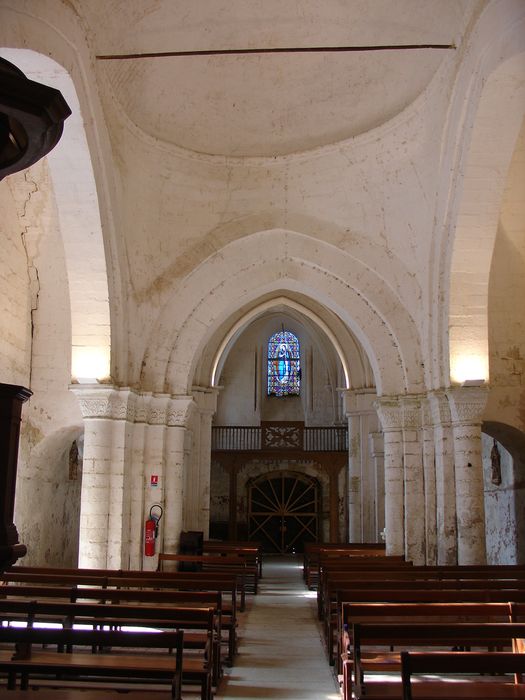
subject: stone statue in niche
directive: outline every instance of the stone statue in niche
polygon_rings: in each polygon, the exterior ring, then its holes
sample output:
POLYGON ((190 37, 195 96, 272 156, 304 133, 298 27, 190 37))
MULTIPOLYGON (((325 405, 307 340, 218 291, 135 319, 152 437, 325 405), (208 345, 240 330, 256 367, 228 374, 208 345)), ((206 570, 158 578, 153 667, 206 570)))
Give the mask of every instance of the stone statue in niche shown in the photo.
POLYGON ((502 480, 501 475, 501 460, 500 453, 498 449, 496 440, 494 439, 492 448, 491 453, 491 480, 494 485, 500 485, 502 480))

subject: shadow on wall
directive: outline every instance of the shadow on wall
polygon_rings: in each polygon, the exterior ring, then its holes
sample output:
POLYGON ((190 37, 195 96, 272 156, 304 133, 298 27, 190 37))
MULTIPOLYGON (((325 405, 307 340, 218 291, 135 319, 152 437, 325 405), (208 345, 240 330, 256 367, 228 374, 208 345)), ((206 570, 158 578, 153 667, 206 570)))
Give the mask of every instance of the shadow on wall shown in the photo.
POLYGON ((27 555, 20 561, 20 565, 32 565, 73 567, 78 565, 78 556, 82 471, 83 441, 83 429, 77 426, 62 429, 43 439, 31 452, 27 461, 19 464, 15 504, 15 520, 21 541, 27 546, 27 555))
POLYGON ((486 525, 487 537, 487 559, 489 564, 525 564, 525 434, 513 427, 505 424, 491 421, 483 423, 483 457, 485 488, 486 525))

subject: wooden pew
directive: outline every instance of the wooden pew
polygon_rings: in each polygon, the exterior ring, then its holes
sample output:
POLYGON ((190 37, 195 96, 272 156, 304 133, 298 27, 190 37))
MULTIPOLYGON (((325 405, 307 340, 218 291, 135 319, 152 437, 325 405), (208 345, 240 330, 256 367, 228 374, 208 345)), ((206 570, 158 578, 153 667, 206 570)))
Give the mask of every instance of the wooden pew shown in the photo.
POLYGON ((243 578, 233 573, 215 572, 162 572, 125 570, 65 569, 34 567, 13 567, 1 574, 0 580, 7 583, 12 582, 43 584, 47 586, 56 585, 73 585, 78 584, 87 586, 114 587, 172 588, 176 589, 179 584, 183 585, 186 580, 196 584, 194 590, 214 590, 214 582, 231 584, 240 598, 240 611, 245 610, 245 590, 243 586, 243 578), (199 581, 203 585, 199 588, 199 581))
POLYGON ((27 688, 31 677, 46 678, 53 680, 59 679, 62 686, 67 679, 82 680, 91 687, 102 679, 118 681, 120 686, 133 689, 133 682, 165 683, 170 686, 172 699, 181 700, 183 641, 184 632, 143 633, 116 631, 0 627, 0 644, 9 647, 0 651, 0 671, 8 674, 8 689, 16 688, 16 679, 20 676, 22 688, 27 688), (38 649, 36 645, 42 645, 73 649, 72 653, 60 653, 49 648, 38 649), (109 653, 94 653, 78 650, 77 648, 112 649, 109 653))
POLYGON ((353 678, 352 691, 358 700, 365 697, 369 700, 378 697, 401 697, 401 651, 409 651, 415 647, 424 650, 435 647, 459 647, 504 648, 511 649, 515 639, 525 637, 525 624, 519 623, 418 623, 410 624, 388 623, 354 623, 352 631, 351 649, 353 656, 353 678), (365 674, 395 672, 399 674, 399 682, 393 683, 365 679, 365 674), (396 646, 399 651, 389 651, 396 646), (385 647, 385 652, 377 648, 385 647))
POLYGON ((261 542, 239 541, 207 540, 203 542, 203 554, 214 554, 227 555, 235 553, 245 558, 248 564, 254 565, 258 567, 259 575, 260 579, 263 574, 263 550, 261 542))
POLYGON ((362 603, 348 602, 343 602, 341 606, 340 622, 338 628, 337 658, 342 662, 347 660, 347 653, 351 643, 351 631, 355 623, 390 623, 397 622, 403 624, 408 623, 455 622, 512 622, 525 613, 525 603, 505 602, 472 602, 462 601, 442 602, 403 602, 399 603, 379 602, 366 602, 362 603))
POLYGON ((509 674, 522 675, 525 671, 525 654, 502 652, 412 652, 405 651, 401 653, 402 700, 471 700, 511 698, 525 698, 525 685, 508 678, 503 680, 500 674, 509 674), (458 674, 485 674, 485 680, 473 679, 451 679, 450 676, 458 674), (413 684, 413 676, 417 674, 437 674, 445 677, 443 681, 420 678, 413 684), (486 674, 497 675, 488 682, 486 674))
POLYGON ((328 555, 331 553, 337 556, 342 555, 380 557, 386 555, 386 548, 384 543, 310 543, 304 544, 303 563, 303 578, 306 584, 309 589, 316 587, 320 560, 323 555, 328 555))
POLYGON ((398 603, 498 603, 508 604, 510 599, 517 604, 525 604, 525 590, 518 591, 503 589, 441 589, 391 590, 386 586, 383 590, 359 589, 354 589, 338 591, 336 605, 338 612, 335 616, 335 622, 331 621, 329 641, 327 638, 327 647, 331 663, 335 663, 335 659, 339 658, 344 627, 348 622, 344 613, 345 604, 366 603, 377 603, 381 604, 398 603))
MULTIPOLYGON (((108 579, 109 585, 121 590, 151 589, 161 591, 173 590, 184 591, 220 591, 227 595, 230 602, 226 603, 223 597, 222 616, 223 629, 229 629, 229 638, 227 664, 232 665, 237 651, 237 576, 230 574, 216 573, 201 575, 184 572, 175 578, 157 579, 156 577, 152 579, 143 578, 138 581, 134 578, 128 579, 121 577, 117 579, 108 579)), ((242 594, 240 610, 244 611, 242 594)))
POLYGON ((393 567, 379 570, 373 566, 365 569, 355 566, 350 570, 322 570, 318 592, 318 612, 320 620, 326 619, 329 610, 333 608, 332 604, 338 589, 349 589, 353 586, 376 588, 387 587, 387 580, 391 589, 409 587, 428 587, 432 584, 426 582, 433 582, 432 587, 437 589, 449 587, 463 588, 489 587, 489 582, 493 582, 493 587, 521 589, 525 584, 525 570, 521 567, 472 567, 468 566, 454 567, 393 567), (416 583, 404 585, 410 581, 416 583))
MULTIPOLYGON (((39 573, 28 570, 18 571, 16 566, 3 574, 4 581, 21 585, 39 585, 49 589, 82 586, 99 587, 99 593, 113 590, 122 592, 121 600, 126 598, 128 591, 137 592, 150 590, 160 592, 178 591, 191 592, 197 591, 218 592, 222 593, 221 628, 228 631, 228 652, 225 662, 229 665, 233 664, 237 649, 237 602, 238 580, 234 574, 210 573, 197 574, 177 573, 170 575, 147 572, 148 576, 133 576, 129 578, 124 577, 124 572, 118 572, 116 577, 105 575, 106 570, 101 570, 98 575, 79 573, 75 575, 74 570, 67 570, 64 574, 57 568, 44 573, 39 573)), ((0 587, 0 596, 4 589, 5 585, 0 587)), ((241 605, 244 598, 241 593, 241 605)), ((53 594, 51 589, 48 596, 53 594)))
POLYGON ((57 623, 68 629, 72 629, 79 625, 89 626, 93 629, 112 629, 151 628, 158 630, 184 630, 184 653, 182 659, 182 682, 187 683, 196 683, 200 685, 202 699, 211 697, 212 681, 218 682, 219 678, 218 654, 220 641, 215 607, 161 607, 157 606, 89 603, 74 603, 58 601, 14 600, 0 599, 0 617, 3 621, 24 623, 30 627, 52 623, 57 623), (187 652, 191 650, 197 650, 197 654, 187 652))
MULTIPOLYGON (((118 604, 153 605, 160 609, 159 615, 166 606, 177 607, 213 607, 216 618, 216 631, 220 646, 223 630, 229 635, 228 653, 233 644, 234 653, 236 620, 232 626, 231 615, 223 614, 221 591, 188 591, 128 589, 111 589, 68 587, 6 584, 0 588, 0 610, 2 605, 2 600, 33 600, 37 601, 56 600, 72 603, 94 601, 101 605, 109 603, 118 604)), ((222 674, 221 657, 217 656, 215 672, 219 678, 222 674)), ((186 633, 186 644, 189 638, 186 633)), ((228 656, 224 661, 229 662, 228 656)))
POLYGON ((512 600, 521 601, 525 599, 525 582, 514 583, 484 579, 480 581, 470 580, 464 582, 452 581, 372 581, 357 581, 354 586, 345 581, 343 590, 336 582, 327 587, 326 593, 329 604, 323 612, 322 620, 325 639, 329 655, 330 664, 334 663, 336 656, 334 650, 340 637, 342 604, 346 602, 363 602, 363 591, 365 591, 365 602, 444 602, 462 599, 462 591, 468 591, 469 600, 487 602, 491 600, 495 602, 512 600), (429 590, 431 594, 423 598, 418 594, 429 590), (441 591, 450 591, 450 597, 442 596, 441 591), (358 592, 359 598, 354 598, 354 591, 358 592), (500 591, 501 595, 494 597, 496 591, 500 591), (399 591, 400 597, 391 597, 399 591))
POLYGON ((255 564, 249 565, 246 559, 240 555, 217 556, 211 555, 194 555, 163 553, 159 553, 158 560, 157 572, 163 572, 163 562, 172 562, 182 565, 188 565, 196 568, 180 568, 180 571, 212 572, 220 572, 233 573, 242 577, 246 590, 249 584, 253 593, 257 594, 258 587, 259 567, 255 564))
POLYGON ((357 558, 350 560, 346 560, 340 564, 333 561, 320 563, 317 585, 317 600, 319 617, 321 621, 325 605, 327 585, 332 581, 348 581, 363 578, 382 580, 388 578, 409 578, 410 574, 403 575, 405 571, 412 570, 411 564, 398 557, 375 557, 373 558, 357 558))

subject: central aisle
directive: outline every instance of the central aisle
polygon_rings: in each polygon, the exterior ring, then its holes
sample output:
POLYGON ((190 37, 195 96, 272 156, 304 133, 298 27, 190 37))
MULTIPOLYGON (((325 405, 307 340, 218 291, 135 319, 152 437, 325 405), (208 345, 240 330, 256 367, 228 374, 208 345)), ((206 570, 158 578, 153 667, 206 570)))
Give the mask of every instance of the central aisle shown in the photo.
POLYGON ((340 700, 340 695, 326 657, 316 617, 316 604, 315 593, 306 591, 302 578, 302 564, 294 557, 268 557, 264 559, 263 573, 258 594, 250 597, 247 610, 241 617, 239 651, 234 667, 227 669, 216 697, 222 700, 253 700, 259 698, 275 698, 291 700, 340 700))

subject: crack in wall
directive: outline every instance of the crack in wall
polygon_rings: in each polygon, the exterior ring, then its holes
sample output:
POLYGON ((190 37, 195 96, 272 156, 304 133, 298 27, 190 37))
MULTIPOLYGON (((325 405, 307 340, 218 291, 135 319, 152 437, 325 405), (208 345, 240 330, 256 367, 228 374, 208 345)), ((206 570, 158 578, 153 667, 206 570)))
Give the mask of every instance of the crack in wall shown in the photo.
POLYGON ((31 217, 28 211, 33 195, 39 191, 37 182, 31 178, 30 170, 24 173, 24 181, 32 187, 27 189, 27 194, 22 204, 20 215, 20 219, 22 224, 21 239, 27 262, 27 269, 29 281, 30 297, 31 340, 29 362, 29 384, 30 388, 32 384, 33 348, 36 322, 35 317, 39 307, 40 282, 38 269, 34 263, 34 260, 29 251, 28 238, 31 226, 31 217), (26 218, 28 221, 27 225, 25 222, 26 218))

